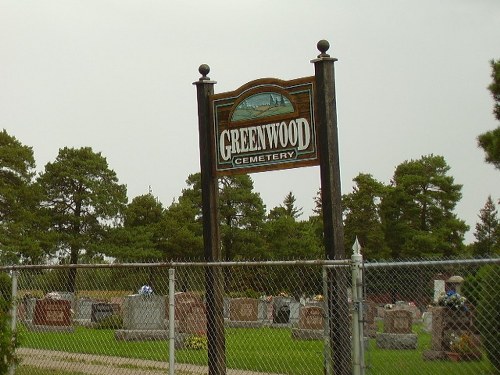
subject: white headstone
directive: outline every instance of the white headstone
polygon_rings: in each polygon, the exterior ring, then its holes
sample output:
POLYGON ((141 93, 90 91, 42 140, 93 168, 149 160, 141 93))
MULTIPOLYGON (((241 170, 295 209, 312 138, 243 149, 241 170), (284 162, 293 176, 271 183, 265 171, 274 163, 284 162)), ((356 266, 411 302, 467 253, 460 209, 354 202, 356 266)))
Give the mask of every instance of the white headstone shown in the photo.
POLYGON ((164 296, 154 295, 147 296, 145 295, 131 295, 125 297, 123 307, 123 321, 124 329, 129 330, 160 330, 165 328, 165 323, 164 323, 166 303, 164 296))
POLYGON ((436 303, 441 295, 445 294, 446 290, 445 289, 445 281, 443 280, 434 280, 434 302, 436 303))

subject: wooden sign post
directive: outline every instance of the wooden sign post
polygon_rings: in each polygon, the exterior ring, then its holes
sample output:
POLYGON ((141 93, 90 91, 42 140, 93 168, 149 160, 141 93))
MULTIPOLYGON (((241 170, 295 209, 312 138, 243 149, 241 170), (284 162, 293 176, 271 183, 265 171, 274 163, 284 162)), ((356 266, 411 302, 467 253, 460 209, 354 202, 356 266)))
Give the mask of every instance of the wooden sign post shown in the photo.
MULTIPOLYGON (((206 262, 214 262, 222 260, 220 245, 218 203, 218 187, 217 178, 214 173, 213 163, 214 157, 211 142, 213 138, 213 128, 210 124, 210 113, 209 98, 214 92, 215 81, 211 81, 207 75, 210 70, 208 65, 202 64, 198 70, 202 76, 195 84, 197 89, 199 131, 200 164, 201 170, 204 255, 206 262)), ((207 321, 208 358, 209 375, 226 375, 226 364, 223 307, 223 297, 224 289, 222 268, 214 266, 207 266, 205 272, 206 296, 207 311, 206 309, 207 321)))
MULTIPOLYGON (((320 164, 325 254, 326 259, 345 259, 343 236, 339 158, 334 73, 334 59, 325 52, 329 49, 328 41, 320 41, 317 46, 321 53, 313 62, 315 66, 315 76, 285 81, 274 79, 259 79, 248 83, 234 91, 214 95, 214 82, 207 77, 210 69, 206 64, 199 67, 202 77, 194 83, 197 87, 203 215, 203 228, 205 260, 209 262, 222 261, 219 233, 218 196, 218 176, 309 166, 320 164)), ((342 268, 330 268, 327 273, 330 344, 325 368, 333 368, 335 375, 346 375, 351 373, 351 353, 349 312, 347 296, 349 272, 342 268)), ((224 279, 221 267, 206 267, 206 278, 208 354, 209 375, 225 375, 226 369, 223 306, 224 279)))
MULTIPOLYGON (((329 43, 323 40, 318 43, 318 48, 321 53, 314 61, 317 90, 317 116, 319 124, 321 190, 325 254, 326 259, 345 259, 343 222, 342 221, 341 190, 337 119, 334 73, 334 63, 337 59, 331 57, 326 53, 329 48, 329 43)), ((344 268, 329 268, 327 272, 328 296, 327 302, 329 315, 330 351, 329 355, 333 362, 334 374, 339 375, 351 374, 351 354, 349 309, 347 292, 348 284, 348 277, 344 268)))

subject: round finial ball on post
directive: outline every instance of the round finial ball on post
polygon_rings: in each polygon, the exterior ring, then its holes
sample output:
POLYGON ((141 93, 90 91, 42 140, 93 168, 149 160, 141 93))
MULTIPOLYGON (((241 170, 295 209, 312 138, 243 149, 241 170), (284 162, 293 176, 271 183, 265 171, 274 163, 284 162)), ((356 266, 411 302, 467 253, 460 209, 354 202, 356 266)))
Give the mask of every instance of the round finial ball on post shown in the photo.
POLYGON ((199 68, 199 73, 203 76, 199 79, 202 80, 209 80, 209 77, 207 77, 210 71, 210 67, 206 64, 201 64, 199 68))
POLYGON ((330 55, 326 53, 330 47, 330 45, 328 41, 326 40, 321 40, 317 43, 317 47, 318 49, 321 53, 322 54, 318 55, 318 58, 325 57, 329 57, 330 55))

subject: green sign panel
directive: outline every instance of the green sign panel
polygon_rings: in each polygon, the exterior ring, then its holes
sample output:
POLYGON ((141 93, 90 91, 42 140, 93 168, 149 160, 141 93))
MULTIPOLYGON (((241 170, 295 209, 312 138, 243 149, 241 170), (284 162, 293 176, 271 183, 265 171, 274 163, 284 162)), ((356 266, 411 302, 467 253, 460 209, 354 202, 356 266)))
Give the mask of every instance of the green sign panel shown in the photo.
POLYGON ((314 99, 315 81, 313 76, 289 81, 273 79, 262 79, 250 82, 234 91, 214 95, 210 97, 211 113, 215 138, 213 142, 214 152, 216 156, 215 173, 221 175, 244 173, 300 167, 319 164, 314 107, 314 99))

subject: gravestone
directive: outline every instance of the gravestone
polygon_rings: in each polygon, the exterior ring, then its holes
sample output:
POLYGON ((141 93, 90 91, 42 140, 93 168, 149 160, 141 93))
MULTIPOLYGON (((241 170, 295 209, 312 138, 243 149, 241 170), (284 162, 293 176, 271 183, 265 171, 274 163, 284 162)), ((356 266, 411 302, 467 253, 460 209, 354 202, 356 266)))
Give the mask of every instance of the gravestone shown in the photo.
POLYGON ((412 324, 413 320, 411 311, 406 310, 397 309, 395 310, 388 310, 385 312, 384 323, 384 333, 376 333, 376 339, 377 347, 384 349, 395 349, 399 350, 412 349, 416 349, 417 345, 417 335, 412 333, 412 324))
POLYGON ((23 321, 24 321, 29 324, 31 324, 33 320, 34 312, 37 300, 36 298, 27 298, 23 300, 24 310, 24 317, 23 321))
POLYGON ((165 328, 164 318, 165 306, 165 298, 162 296, 152 295, 148 296, 140 295, 130 295, 125 298, 123 306, 123 324, 125 329, 132 330, 160 330, 165 328))
POLYGON ((122 297, 111 297, 109 301, 113 308, 115 314, 120 315, 122 314, 122 309, 124 298, 122 297))
POLYGON ((434 295, 433 297, 434 303, 437 303, 440 297, 446 293, 446 289, 445 282, 444 280, 441 280, 437 279, 439 280, 434 280, 434 295))
POLYGON ((323 338, 324 326, 324 309, 319 306, 303 306, 300 310, 299 315, 298 328, 292 328, 292 338, 300 340, 319 340, 323 338))
POLYGON ((427 311, 422 314, 422 322, 423 324, 422 328, 425 332, 430 333, 432 332, 432 318, 433 316, 432 311, 427 311))
MULTIPOLYGON (((471 312, 469 311, 454 310, 448 307, 438 306, 440 307, 432 307, 430 310, 432 314, 432 328, 431 349, 422 353, 425 360, 437 360, 446 358, 446 352, 450 351, 450 347, 452 334, 458 337, 464 334, 475 337, 474 331, 473 316, 471 312)), ((477 343, 479 346, 479 340, 475 340, 477 343)))
POLYGON ((259 320, 259 315, 265 314, 263 307, 259 308, 260 302, 258 299, 250 298, 242 297, 244 298, 236 298, 230 299, 229 306, 229 321, 226 322, 226 325, 230 327, 260 327, 264 324, 262 319, 259 320))
POLYGON ((364 333, 366 336, 374 338, 376 334, 377 330, 377 324, 375 318, 377 315, 377 307, 375 303, 369 302, 364 305, 364 333))
POLYGON ((273 298, 272 304, 273 308, 272 310, 273 312, 272 316, 273 320, 273 323, 282 324, 286 324, 290 322, 290 306, 293 299, 289 297, 284 297, 278 296, 273 298))
MULTIPOLYGON (((178 292, 174 294, 174 310, 175 320, 180 320, 184 318, 185 314, 190 311, 190 305, 194 303, 203 303, 203 299, 200 293, 192 292, 178 292)), ((166 318, 169 319, 169 309, 167 306, 166 311, 166 318)))
POLYGON ((91 322, 96 323, 100 322, 104 319, 115 314, 115 309, 114 309, 112 304, 103 302, 96 302, 98 303, 93 303, 91 306, 91 322))
POLYGON ((235 298, 230 300, 230 312, 229 316, 231 321, 247 321, 249 322, 258 320, 258 304, 260 302, 256 299, 248 298, 235 298))
POLYGON ((257 318, 260 323, 260 324, 264 324, 268 325, 271 324, 273 317, 273 306, 271 302, 263 299, 259 299, 258 302, 258 311, 257 318))
POLYGON ((84 325, 90 323, 91 321, 92 308, 92 304, 96 302, 95 300, 88 298, 79 298, 76 302, 75 307, 75 311, 74 320, 80 324, 84 325))
POLYGON ((324 326, 324 312, 322 308, 318 306, 305 306, 300 310, 299 317, 299 328, 301 329, 322 330, 324 326))
POLYGON ((396 333, 403 334, 412 333, 412 315, 410 311, 405 310, 395 309, 396 310, 387 311, 384 318, 384 333, 396 333))
POLYGON ((289 321, 292 326, 294 326, 298 325, 299 320, 299 316, 301 305, 301 303, 295 300, 292 300, 289 305, 290 309, 290 316, 289 321))
POLYGON ((71 302, 66 300, 42 299, 36 301, 34 309, 32 324, 28 326, 30 330, 39 331, 56 331, 73 332, 74 328, 71 321, 71 302))
POLYGON ((229 319, 230 311, 230 298, 225 296, 223 299, 223 315, 224 319, 228 320, 229 319))
POLYGON ((206 335, 207 330, 207 326, 206 311, 205 304, 201 302, 193 302, 191 303, 185 304, 185 308, 178 322, 179 322, 178 326, 179 332, 184 333, 199 335, 206 335))
POLYGON ((393 310, 403 310, 410 311, 412 316, 413 321, 414 323, 420 320, 421 318, 421 312, 419 308, 414 304, 409 303, 401 301, 401 302, 397 303, 393 306, 393 310))
POLYGON ((164 339, 168 339, 168 333, 165 322, 165 312, 166 304, 164 296, 154 295, 141 295, 138 294, 126 296, 123 303, 123 329, 115 331, 115 338, 118 340, 138 341, 164 339))

